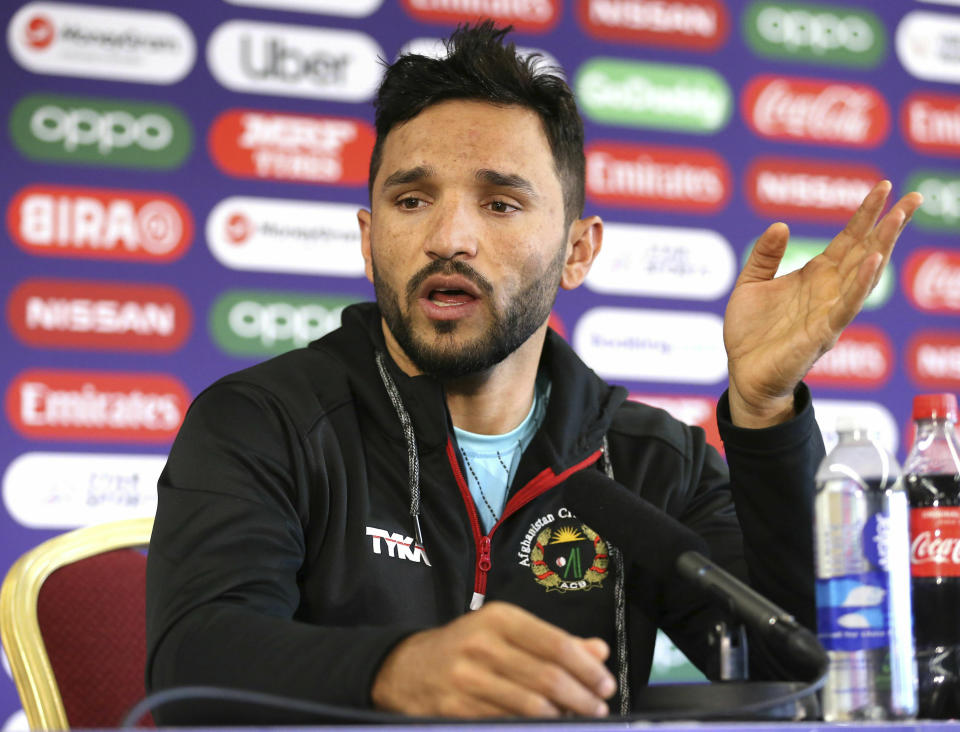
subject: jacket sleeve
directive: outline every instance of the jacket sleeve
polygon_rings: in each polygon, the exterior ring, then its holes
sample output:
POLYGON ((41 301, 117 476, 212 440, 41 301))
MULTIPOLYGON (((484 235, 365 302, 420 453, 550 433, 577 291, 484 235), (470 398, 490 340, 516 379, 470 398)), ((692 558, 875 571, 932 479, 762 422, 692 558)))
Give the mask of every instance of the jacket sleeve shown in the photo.
MULTIPOLYGON (((305 458, 309 448, 277 402, 266 392, 250 385, 218 383, 199 396, 188 412, 159 481, 157 514, 149 551, 147 573, 147 689, 152 692, 188 685, 208 685, 263 692, 346 706, 368 707, 371 683, 382 660, 392 647, 416 627, 324 627, 301 622, 296 618, 300 597, 297 583, 305 553, 304 523, 312 510, 316 521, 324 507, 307 505, 305 486, 311 481, 324 481, 323 468, 308 467, 320 462, 305 458)), ((211 724, 258 721, 251 709, 192 703, 162 709, 157 716, 161 723, 211 724)))

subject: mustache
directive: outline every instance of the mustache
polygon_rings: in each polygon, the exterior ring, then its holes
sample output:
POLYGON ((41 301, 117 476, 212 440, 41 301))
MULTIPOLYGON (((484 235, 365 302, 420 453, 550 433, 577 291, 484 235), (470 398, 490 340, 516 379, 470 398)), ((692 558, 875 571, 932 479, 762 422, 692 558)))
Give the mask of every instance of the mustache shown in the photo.
POLYGON ((414 300, 426 279, 434 275, 458 275, 470 280, 480 291, 489 296, 493 293, 493 285, 482 275, 469 265, 458 259, 438 259, 431 262, 416 273, 409 281, 406 288, 406 295, 408 300, 414 300))

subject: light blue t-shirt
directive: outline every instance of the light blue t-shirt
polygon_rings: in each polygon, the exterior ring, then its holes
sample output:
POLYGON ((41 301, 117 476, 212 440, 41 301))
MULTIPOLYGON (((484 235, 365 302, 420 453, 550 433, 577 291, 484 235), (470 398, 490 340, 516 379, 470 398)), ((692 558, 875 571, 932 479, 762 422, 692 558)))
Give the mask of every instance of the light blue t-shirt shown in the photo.
POLYGON ((465 467, 465 478, 472 495, 484 532, 488 533, 502 514, 508 489, 516 474, 522 454, 543 422, 549 397, 550 383, 545 379, 537 379, 533 403, 528 414, 516 428, 503 435, 485 435, 470 432, 454 427, 455 436, 462 453, 465 467))

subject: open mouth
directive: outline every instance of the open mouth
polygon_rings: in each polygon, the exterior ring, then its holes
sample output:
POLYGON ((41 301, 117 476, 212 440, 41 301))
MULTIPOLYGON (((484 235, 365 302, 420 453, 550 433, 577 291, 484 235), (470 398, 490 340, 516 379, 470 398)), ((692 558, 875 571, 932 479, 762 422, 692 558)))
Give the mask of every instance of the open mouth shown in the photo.
POLYGON ((475 300, 475 296, 461 289, 434 289, 429 292, 428 297, 431 303, 440 307, 449 307, 466 304, 475 300))

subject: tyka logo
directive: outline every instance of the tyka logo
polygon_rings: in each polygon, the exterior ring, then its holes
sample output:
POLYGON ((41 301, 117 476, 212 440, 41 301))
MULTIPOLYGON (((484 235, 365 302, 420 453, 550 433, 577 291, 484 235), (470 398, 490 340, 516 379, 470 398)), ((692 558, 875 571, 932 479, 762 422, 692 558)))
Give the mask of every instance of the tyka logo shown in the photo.
POLYGON ((384 546, 388 556, 416 563, 422 562, 427 566, 431 566, 424 547, 415 544, 414 539, 395 532, 390 532, 374 527, 366 526, 366 536, 371 537, 373 554, 382 555, 384 546))
POLYGON ((901 109, 901 124, 906 141, 915 149, 925 154, 960 156, 960 96, 922 92, 916 92, 907 97, 901 109))
POLYGON ((831 350, 827 351, 814 365, 805 378, 811 384, 849 388, 877 388, 888 382, 893 370, 893 345, 885 332, 873 326, 855 324, 847 327, 831 350))
POLYGON ((728 34, 729 22, 725 5, 718 0, 577 0, 578 19, 581 26, 591 35, 597 38, 641 45, 648 44, 678 47, 699 51, 712 51, 722 45, 728 34))
POLYGON ((540 33, 548 31, 554 27, 559 19, 562 5, 561 0, 511 0, 507 2, 500 0, 401 0, 403 8, 415 19, 423 22, 440 23, 446 25, 477 21, 482 18, 489 18, 501 25, 512 25, 517 31, 527 33, 540 33))

